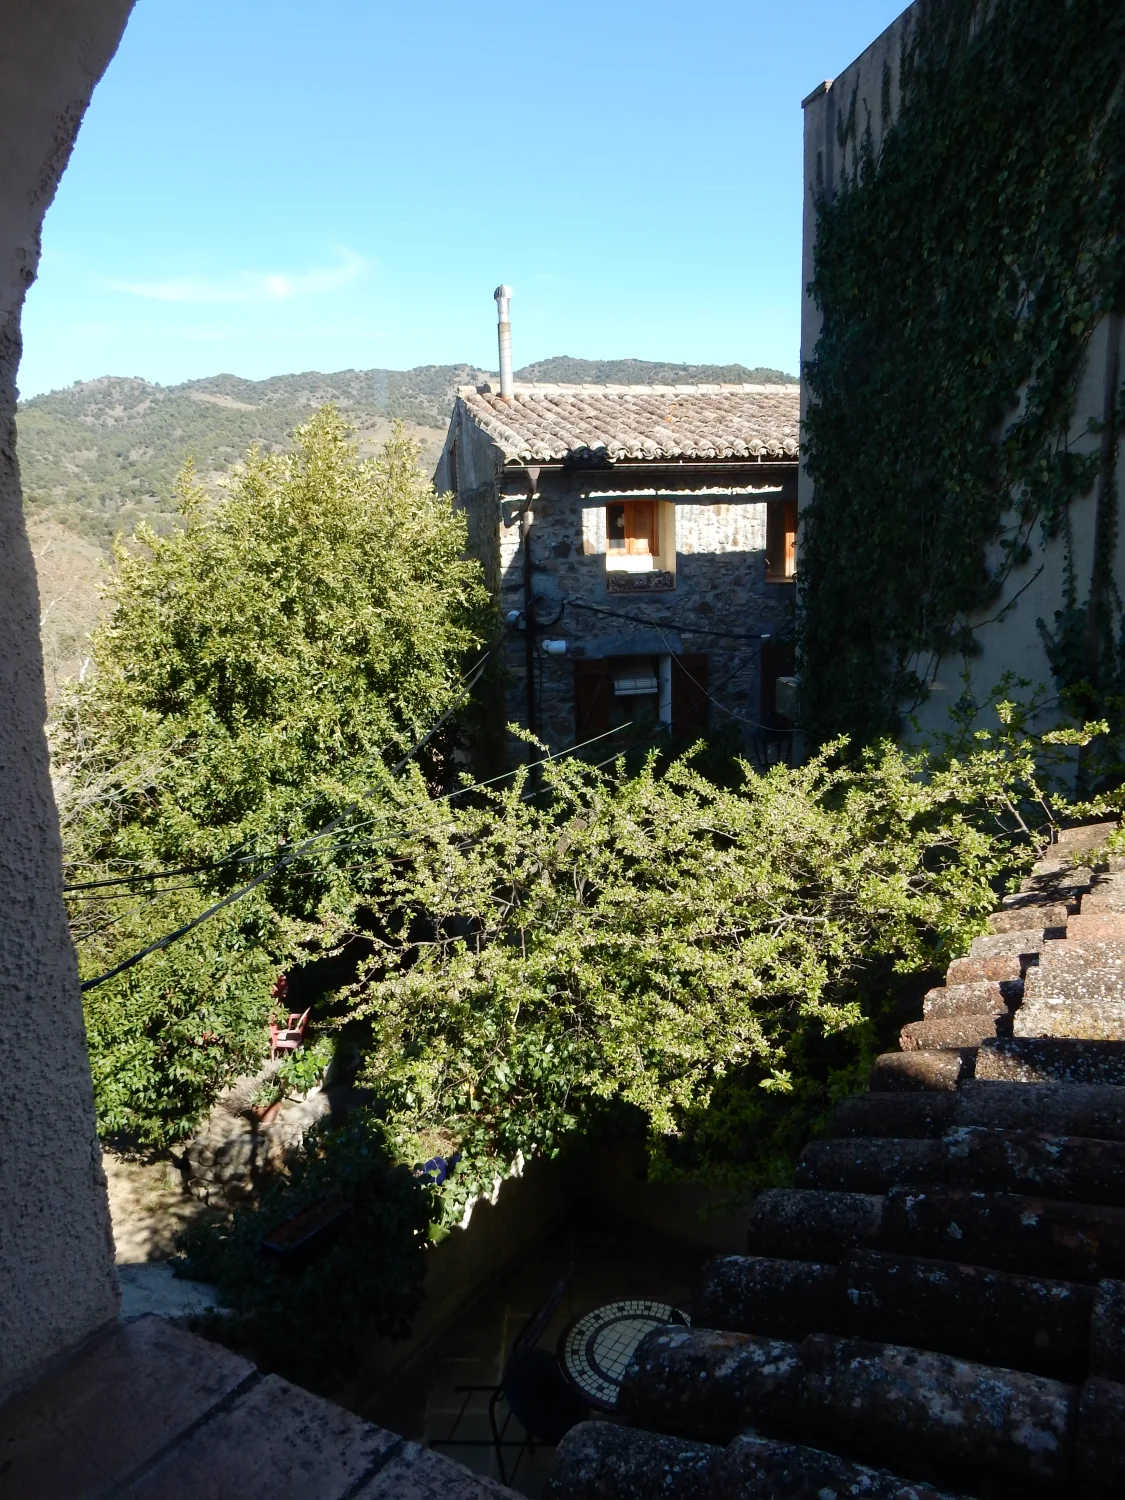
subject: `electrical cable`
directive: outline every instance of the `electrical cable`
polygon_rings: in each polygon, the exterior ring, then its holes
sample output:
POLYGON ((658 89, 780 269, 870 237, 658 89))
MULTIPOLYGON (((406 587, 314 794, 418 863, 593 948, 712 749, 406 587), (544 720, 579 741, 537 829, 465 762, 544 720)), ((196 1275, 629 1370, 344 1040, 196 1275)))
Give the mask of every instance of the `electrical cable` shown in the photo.
MULTIPOLYGON (((80 987, 83 992, 95 988, 131 968, 148 956, 171 945, 213 916, 280 872, 338 827, 358 804, 353 803, 335 818, 245 885, 216 902, 196 917, 139 951, 104 973, 82 983, 80 987)), ((456 704, 391 770, 392 776, 402 770, 408 762, 433 736, 444 721, 455 710, 456 704)), ((436 800, 445 800, 514 775, 517 771, 509 771, 472 786, 457 789, 436 800)), ((603 733, 579 745, 542 758, 535 766, 568 755, 607 736, 603 733)), ((323 852, 330 852, 334 845, 327 845, 323 852)), ((151 900, 164 893, 156 891, 151 900)), ((395 836, 401 836, 401 830, 394 830, 395 836)))
MULTIPOLYGON (((691 623, 664 620, 658 621, 644 615, 625 612, 587 603, 575 597, 568 597, 566 603, 574 608, 627 621, 634 624, 642 624, 654 629, 681 631, 691 634, 708 635, 725 639, 753 641, 764 639, 763 634, 718 630, 691 623)), ((786 638, 776 633, 770 633, 768 639, 779 639, 786 638)))
MULTIPOLYGON (((174 877, 187 874, 208 873, 231 864, 244 864, 271 857, 266 854, 238 855, 251 840, 245 839, 217 859, 206 864, 165 870, 151 871, 87 882, 69 883, 62 886, 64 894, 80 891, 174 877)), ((424 738, 408 754, 406 759, 418 752, 457 709, 479 680, 491 652, 489 649, 482 655, 469 674, 462 678, 462 684, 455 700, 424 738)), ((358 806, 358 799, 349 806, 358 806)))

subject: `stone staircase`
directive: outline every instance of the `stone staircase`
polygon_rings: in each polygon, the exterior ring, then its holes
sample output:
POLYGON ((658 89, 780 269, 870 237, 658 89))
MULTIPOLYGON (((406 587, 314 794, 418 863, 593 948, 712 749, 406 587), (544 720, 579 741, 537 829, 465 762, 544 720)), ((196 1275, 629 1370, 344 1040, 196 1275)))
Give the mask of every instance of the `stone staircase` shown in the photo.
POLYGON ((829 1137, 804 1148, 793 1188, 763 1192, 753 1207, 747 1255, 719 1257, 707 1266, 691 1329, 658 1329, 639 1347, 619 1402, 627 1426, 589 1422, 572 1431, 558 1450, 559 1500, 751 1500, 768 1497, 1014 1500, 1026 1496, 1125 1497, 1125 864, 1094 872, 1056 859, 1041 865, 924 1002, 922 1020, 903 1027, 900 1051, 877 1059, 868 1093, 842 1102, 829 1137))

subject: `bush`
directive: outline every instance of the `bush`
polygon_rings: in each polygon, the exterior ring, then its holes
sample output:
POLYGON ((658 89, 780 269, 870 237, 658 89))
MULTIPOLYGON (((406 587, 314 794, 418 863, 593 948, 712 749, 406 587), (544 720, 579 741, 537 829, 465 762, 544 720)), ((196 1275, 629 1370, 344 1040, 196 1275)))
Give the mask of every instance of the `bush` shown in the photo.
POLYGON ((206 1332, 248 1353, 267 1367, 317 1389, 331 1392, 354 1373, 373 1335, 405 1337, 421 1299, 428 1231, 435 1208, 434 1190, 403 1165, 396 1165, 383 1123, 372 1112, 361 1109, 339 1124, 314 1126, 290 1160, 288 1173, 267 1185, 258 1203, 237 1207, 228 1223, 193 1225, 181 1238, 180 1274, 215 1284, 234 1316, 209 1319, 206 1332), (348 1209, 328 1247, 303 1269, 291 1273, 261 1251, 261 1239, 287 1219, 324 1199, 338 1199, 348 1209))
POLYGON ((93 638, 94 675, 67 688, 60 703, 52 748, 70 882, 117 881, 70 892, 72 926, 84 981, 99 976, 271 867, 327 822, 343 817, 345 826, 182 941, 88 993, 87 1019, 101 1128, 159 1145, 187 1132, 223 1084, 262 1058, 273 975, 333 947, 368 900, 369 873, 385 856, 387 815, 401 795, 387 771, 459 701, 465 659, 487 630, 487 603, 476 564, 464 559, 465 523, 418 471, 415 448, 398 430, 377 459, 359 461, 336 411, 327 407, 296 433, 293 454, 251 457, 222 500, 212 504, 186 475, 180 487, 181 528, 163 536, 141 527, 128 547, 118 545, 107 593, 110 611, 93 638))
POLYGON ((641 1111, 667 1167, 676 1163, 676 1142, 695 1142, 694 1165, 731 1166, 711 1107, 722 1103, 737 1139, 756 1143, 742 1175, 772 1177, 840 1091, 856 1087, 901 976, 939 969, 981 930, 1003 884, 1027 868, 1050 833, 1051 807, 1036 764, 1043 743, 1024 735, 1008 704, 1000 732, 974 738, 967 753, 941 761, 885 743, 849 763, 837 744, 798 767, 778 766, 762 777, 744 765, 738 786, 715 786, 684 757, 659 774, 655 755, 637 776, 563 760, 546 765, 538 792, 523 774, 469 806, 423 805, 380 894, 381 927, 370 971, 353 994, 353 1007, 372 1027, 365 1078, 385 1099, 401 1155, 418 1160, 435 1133, 465 1156, 445 1196, 448 1215, 522 1153, 551 1152, 611 1099, 641 1111))

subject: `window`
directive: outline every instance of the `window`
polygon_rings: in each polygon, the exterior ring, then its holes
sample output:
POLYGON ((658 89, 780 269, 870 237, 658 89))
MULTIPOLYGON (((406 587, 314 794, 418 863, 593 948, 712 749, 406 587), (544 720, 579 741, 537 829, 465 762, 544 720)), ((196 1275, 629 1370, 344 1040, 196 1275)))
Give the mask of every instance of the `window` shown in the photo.
POLYGON ((766 570, 767 581, 781 582, 792 581, 796 578, 797 504, 795 500, 767 501, 766 570))
POLYGON ((676 551, 676 503, 654 499, 631 499, 623 497, 610 501, 605 508, 605 550, 607 586, 610 592, 670 589, 675 587, 676 551))
POLYGON ((659 549, 657 530, 657 502, 653 500, 627 501, 613 502, 607 506, 606 536, 608 553, 616 552, 634 556, 657 556, 659 549))
MULTIPOLYGON (((664 725, 676 735, 694 735, 707 729, 709 717, 709 658, 704 654, 666 655, 574 660, 575 743, 582 744, 614 728, 621 732, 615 744, 651 744, 664 725)), ((605 746, 597 746, 599 753, 605 753, 605 746)))

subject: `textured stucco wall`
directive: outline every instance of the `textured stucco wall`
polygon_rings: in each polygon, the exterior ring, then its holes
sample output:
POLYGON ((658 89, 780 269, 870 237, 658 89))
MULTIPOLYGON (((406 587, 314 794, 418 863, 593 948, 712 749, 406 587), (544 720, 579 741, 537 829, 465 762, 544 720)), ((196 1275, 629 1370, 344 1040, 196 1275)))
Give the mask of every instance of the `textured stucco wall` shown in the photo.
MULTIPOLYGON (((855 142, 839 147, 836 122, 848 114, 854 94, 860 126, 869 119, 877 148, 881 137, 880 100, 884 63, 890 69, 892 118, 898 112, 900 55, 916 7, 911 6, 836 78, 814 90, 804 102, 804 162, 802 365, 812 356, 822 321, 807 289, 812 278, 819 192, 831 193, 855 166, 855 142)), ((1008 576, 1001 601, 970 621, 982 652, 969 663, 972 690, 983 699, 1008 670, 1036 685, 1051 685, 1052 679, 1036 620, 1053 626, 1055 613, 1064 606, 1064 548, 1061 539, 1045 544, 1037 527, 1030 539, 1031 559, 1008 576), (993 618, 1010 605, 1002 619, 993 618)), ((1103 322, 1091 339, 1067 446, 1074 452, 1097 451, 1098 438, 1086 430, 1090 419, 1102 420, 1107 327, 1103 322)), ((961 694, 962 657, 917 664, 930 681, 930 696, 915 713, 923 735, 946 728, 950 705, 961 694)), ((1095 501, 1092 493, 1070 507, 1073 552, 1080 599, 1086 596, 1093 557, 1095 501)), ((1119 530, 1114 569, 1118 588, 1125 595, 1125 528, 1119 530)), ((812 483, 801 469, 798 503, 803 507, 812 497, 812 483)), ((1118 462, 1118 491, 1125 494, 1125 456, 1118 462)), ((802 386, 802 419, 807 391, 802 386)), ((987 100, 981 100, 981 111, 987 113, 987 100)))
POLYGON ((35 571, 23 522, 14 429, 21 304, 38 268, 40 229, 94 86, 119 43, 133 0, 0 0, 0 385, 0 774, 0 1339, 0 1400, 31 1378, 38 1368, 117 1314, 118 1297, 104 1181, 100 1163, 76 969, 61 894, 60 846, 44 736, 45 702, 35 571))

